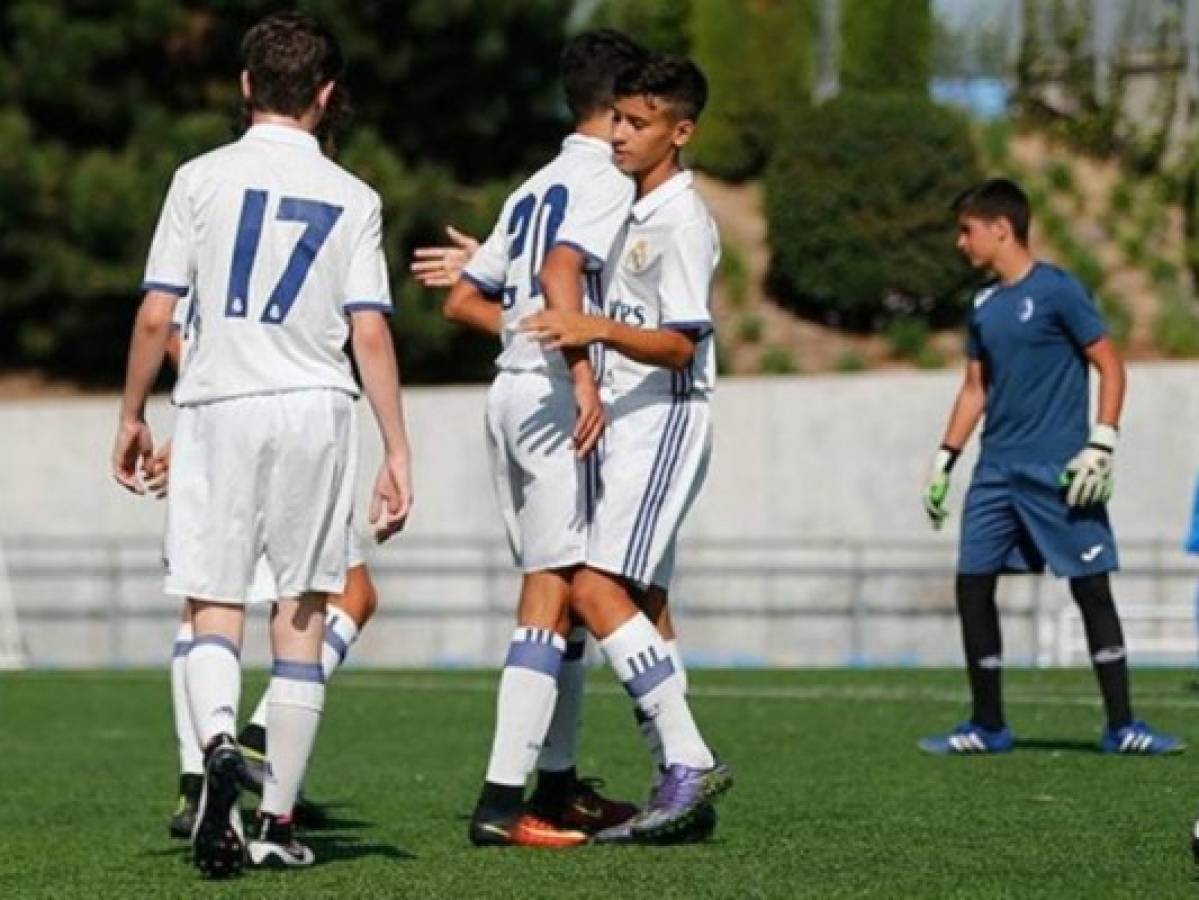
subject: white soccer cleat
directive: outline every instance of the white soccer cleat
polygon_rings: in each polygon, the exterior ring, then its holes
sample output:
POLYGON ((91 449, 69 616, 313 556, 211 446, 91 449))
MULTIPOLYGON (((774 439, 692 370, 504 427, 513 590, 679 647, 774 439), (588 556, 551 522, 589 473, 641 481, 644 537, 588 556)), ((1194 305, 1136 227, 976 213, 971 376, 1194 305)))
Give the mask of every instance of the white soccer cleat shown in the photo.
POLYGON ((279 868, 308 867, 314 864, 315 856, 312 850, 295 839, 293 822, 290 817, 275 816, 267 813, 260 813, 255 828, 256 836, 249 841, 248 850, 251 863, 254 867, 279 868))

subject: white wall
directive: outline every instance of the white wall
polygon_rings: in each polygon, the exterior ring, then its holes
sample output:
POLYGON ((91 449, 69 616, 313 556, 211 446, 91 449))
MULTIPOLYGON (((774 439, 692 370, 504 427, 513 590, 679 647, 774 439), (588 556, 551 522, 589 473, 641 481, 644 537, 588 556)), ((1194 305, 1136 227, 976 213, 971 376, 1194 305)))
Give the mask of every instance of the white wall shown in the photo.
MULTIPOLYGON (((829 537, 863 541, 870 563, 905 561, 950 567, 953 535, 932 536, 918 499, 925 468, 938 440, 960 376, 956 372, 879 374, 724 380, 714 403, 716 447, 710 480, 684 531, 678 601, 704 610, 687 622, 688 643, 696 657, 716 661, 836 664, 848 658, 847 620, 834 616, 765 616, 761 608, 847 604, 856 587, 839 575, 776 579, 719 575, 722 567, 747 562, 751 568, 789 562, 843 563, 845 552, 832 547, 804 549, 800 542, 829 537), (714 547, 703 542, 768 538, 796 545, 759 551, 714 547), (882 546, 898 540, 927 541, 927 547, 899 551, 882 546), (736 606, 755 607, 757 615, 736 615, 736 606)), ((408 532, 376 555, 384 600, 393 608, 461 609, 460 617, 408 615, 380 622, 367 632, 356 655, 361 662, 404 664, 490 661, 497 657, 508 632, 503 620, 515 586, 498 545, 454 547, 453 537, 501 539, 480 430, 484 387, 409 389, 406 399, 415 454, 416 506, 408 532), (491 576, 388 576, 389 566, 478 566, 489 559, 496 570, 491 576), (471 615, 482 603, 495 609, 496 616, 471 615)), ((126 494, 107 473, 117 405, 115 396, 0 402, 0 528, 10 567, 104 563, 72 542, 101 536, 119 539, 123 563, 139 573, 123 579, 116 602, 129 609, 161 609, 166 605, 153 570, 163 505, 126 494), (29 534, 54 537, 51 548, 29 549, 20 540, 29 534)), ((1111 512, 1122 539, 1163 538, 1176 545, 1189 521, 1192 488, 1199 463, 1199 365, 1134 365, 1116 467, 1117 489, 1111 512)), ((875 579, 868 588, 874 604, 927 605, 944 618, 866 622, 866 648, 873 658, 952 663, 957 653, 947 577, 875 579)), ((105 623, 47 623, 22 625, 39 661, 53 664, 102 663, 109 659, 114 631, 105 623)), ((32 621, 37 609, 107 607, 112 601, 112 584, 93 574, 85 578, 13 578, 17 608, 32 621)), ((121 659, 140 664, 160 660, 170 621, 147 614, 120 634, 121 659)), ((379 453, 371 427, 364 427, 360 495, 365 496, 379 453)), ((160 400, 149 411, 156 436, 168 435, 173 410, 160 400)), ((958 468, 952 498, 957 514, 973 450, 958 468)), ((1167 587, 1168 598, 1183 603, 1191 587, 1181 579, 1167 587)), ((1012 609, 1026 603, 1027 582, 1008 588, 1012 609)), ((1016 654, 1033 652, 1017 635, 1016 654)), ((1129 549, 1125 561, 1146 561, 1129 549)))

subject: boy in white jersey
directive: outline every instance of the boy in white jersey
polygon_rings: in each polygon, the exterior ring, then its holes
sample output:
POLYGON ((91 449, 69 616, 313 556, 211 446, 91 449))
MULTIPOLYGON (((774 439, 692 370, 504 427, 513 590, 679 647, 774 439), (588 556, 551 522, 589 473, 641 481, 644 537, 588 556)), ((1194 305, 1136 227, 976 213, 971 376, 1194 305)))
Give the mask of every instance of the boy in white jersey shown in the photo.
MULTIPOLYGON (((180 624, 172 646, 171 677, 172 709, 179 754, 180 770, 177 806, 169 821, 168 832, 173 839, 190 840, 195 823, 203 784, 203 751, 191 719, 186 686, 186 660, 194 638, 190 604, 184 600, 180 624)), ((364 560, 362 542, 351 526, 345 589, 328 598, 321 664, 326 683, 344 661, 352 645, 377 608, 377 594, 364 560)), ((265 690, 250 719, 236 737, 246 760, 251 790, 261 793, 265 781, 266 726, 269 709, 269 690, 265 690)), ((177 373, 182 369, 191 334, 192 304, 188 296, 177 301, 166 353, 177 373)), ((168 494, 171 444, 169 440, 159 447, 145 473, 145 488, 161 499, 168 494)), ((279 596, 273 573, 264 557, 259 559, 250 595, 255 601, 272 602, 279 596)), ((320 827, 326 821, 323 809, 300 793, 294 807, 295 824, 303 828, 320 827)))
POLYGON ((568 595, 570 575, 584 561, 596 479, 593 449, 605 424, 594 371, 585 351, 549 351, 516 328, 522 318, 543 309, 597 308, 601 301, 599 279, 632 203, 632 183, 613 166, 610 142, 612 85, 619 70, 641 59, 643 52, 624 35, 603 29, 576 36, 563 51, 561 76, 576 126, 557 157, 510 195, 494 228, 446 299, 445 312, 450 319, 502 337, 503 349, 497 361, 498 374, 488 396, 486 425, 497 494, 516 563, 524 573, 514 636, 501 677, 494 740, 485 780, 468 832, 473 843, 567 846, 587 840, 583 831, 551 822, 524 809, 523 790, 551 724, 570 629, 568 595))
POLYGON ((188 699, 194 726, 205 749, 205 785, 193 840, 194 864, 211 878, 238 874, 246 856, 236 804, 245 766, 234 737, 240 686, 239 650, 256 562, 265 555, 280 594, 270 628, 274 657, 268 717, 270 772, 248 856, 256 864, 308 865, 314 855, 294 839, 290 816, 323 708, 324 688, 320 657, 326 597, 344 588, 353 500, 352 403, 357 391, 343 347, 349 336, 381 432, 385 457, 376 484, 370 515, 380 540, 402 527, 411 501, 409 462, 394 349, 385 316, 391 307, 377 193, 323 156, 313 135, 335 91, 342 58, 333 36, 302 14, 277 14, 253 26, 243 42, 242 92, 254 114, 244 138, 189 162, 176 171, 151 247, 141 308, 135 322, 113 464, 116 480, 134 492, 143 492, 140 474, 154 453, 143 405, 162 362, 175 298, 193 292, 195 334, 174 397, 177 414, 167 536, 167 592, 189 598, 195 635, 186 663, 188 699))
POLYGON ((711 442, 708 396, 716 377, 709 298, 720 248, 715 226, 678 155, 690 138, 708 95, 704 76, 690 60, 658 55, 616 83, 615 162, 637 182, 637 196, 605 294, 605 316, 549 311, 527 318, 521 329, 552 349, 596 346, 616 351, 603 357, 601 373, 611 423, 602 446, 600 493, 589 535, 587 565, 572 578, 572 607, 598 640, 642 715, 661 740, 659 763, 664 770, 647 808, 629 823, 600 835, 601 840, 656 840, 694 833, 698 823, 712 817, 707 803, 731 786, 731 772, 717 761, 700 736, 685 702, 685 685, 666 605, 678 529, 706 474, 711 442), (634 595, 658 624, 662 638, 636 609, 634 595))

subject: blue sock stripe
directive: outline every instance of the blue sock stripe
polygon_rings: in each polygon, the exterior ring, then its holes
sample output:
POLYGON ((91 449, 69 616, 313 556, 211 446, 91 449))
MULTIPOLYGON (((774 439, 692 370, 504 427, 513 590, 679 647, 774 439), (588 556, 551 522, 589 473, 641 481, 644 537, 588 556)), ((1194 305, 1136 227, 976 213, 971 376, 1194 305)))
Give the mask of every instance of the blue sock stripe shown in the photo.
POLYGON ((655 689, 675 673, 674 663, 669 656, 660 660, 651 648, 650 655, 654 661, 648 665, 645 661, 646 653, 640 653, 635 657, 629 657, 627 661, 633 674, 624 684, 626 691, 635 699, 641 697, 655 689))
POLYGON ((272 665, 272 677, 304 682, 323 684, 325 679, 322 666, 318 663, 311 663, 299 662, 277 659, 272 665))
POLYGON ((523 640, 512 642, 505 660, 505 668, 509 667, 524 668, 543 673, 554 680, 558 677, 563 659, 563 650, 553 645, 536 641, 523 640))
POLYGON ((240 659, 240 648, 235 645, 232 641, 222 635, 212 634, 205 634, 194 638, 189 652, 203 646, 214 646, 222 648, 231 653, 235 658, 240 659))
POLYGON ((185 657, 193 645, 193 640, 177 639, 174 643, 172 649, 172 657, 175 658, 185 657))
POLYGON ((337 654, 340 662, 344 662, 349 649, 349 644, 334 628, 332 622, 326 626, 324 638, 324 643, 334 650, 337 654))

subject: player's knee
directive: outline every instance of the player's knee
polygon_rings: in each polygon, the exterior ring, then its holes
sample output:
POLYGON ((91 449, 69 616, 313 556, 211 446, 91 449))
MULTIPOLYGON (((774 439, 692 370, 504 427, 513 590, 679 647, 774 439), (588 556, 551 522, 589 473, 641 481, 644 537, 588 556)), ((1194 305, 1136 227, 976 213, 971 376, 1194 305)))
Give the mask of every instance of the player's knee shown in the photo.
POLYGON ((590 621, 602 606, 607 592, 607 586, 604 579, 589 570, 584 569, 573 578, 571 585, 571 610, 575 616, 585 622, 590 621))

